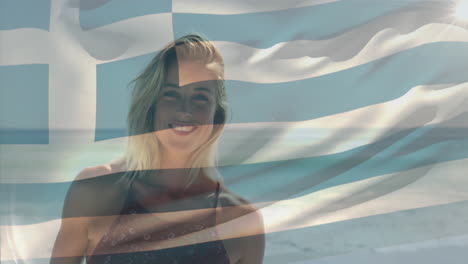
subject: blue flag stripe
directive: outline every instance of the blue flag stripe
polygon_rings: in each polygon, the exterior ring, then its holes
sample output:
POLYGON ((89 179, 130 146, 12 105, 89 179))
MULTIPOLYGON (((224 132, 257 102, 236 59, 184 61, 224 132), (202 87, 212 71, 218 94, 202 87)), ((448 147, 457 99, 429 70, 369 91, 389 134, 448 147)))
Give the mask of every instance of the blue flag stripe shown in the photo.
POLYGON ((37 64, 33 65, 0 66, 0 78, 2 85, 0 92, 0 144, 48 144, 48 102, 49 68, 47 64, 37 64))
POLYGON ((103 140, 115 137, 119 137, 126 136, 126 118, 129 108, 129 102, 131 91, 130 83, 143 69, 151 60, 155 53, 151 53, 145 55, 131 58, 120 61, 97 65, 96 79, 97 80, 96 122, 95 141, 103 140))
POLYGON ((83 29, 87 30, 103 26, 108 24, 135 17, 153 14, 171 12, 172 6, 172 0, 160 0, 156 1, 152 0, 140 0, 136 2, 127 0, 114 0, 112 1, 108 1, 100 6, 90 5, 93 7, 89 9, 80 8, 80 24, 83 29))
POLYGON ((37 28, 49 31, 50 12, 51 4, 50 0, 2 0, 0 3, 0 30, 10 30, 20 28, 37 28))

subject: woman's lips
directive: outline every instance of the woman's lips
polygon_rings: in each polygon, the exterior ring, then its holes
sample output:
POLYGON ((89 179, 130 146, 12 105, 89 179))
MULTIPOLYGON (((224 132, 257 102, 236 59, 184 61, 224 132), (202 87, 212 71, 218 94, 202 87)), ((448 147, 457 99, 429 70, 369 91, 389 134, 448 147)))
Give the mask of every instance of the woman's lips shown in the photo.
POLYGON ((175 124, 170 124, 171 129, 175 134, 185 136, 183 135, 188 135, 190 134, 198 128, 197 126, 193 125, 175 124))

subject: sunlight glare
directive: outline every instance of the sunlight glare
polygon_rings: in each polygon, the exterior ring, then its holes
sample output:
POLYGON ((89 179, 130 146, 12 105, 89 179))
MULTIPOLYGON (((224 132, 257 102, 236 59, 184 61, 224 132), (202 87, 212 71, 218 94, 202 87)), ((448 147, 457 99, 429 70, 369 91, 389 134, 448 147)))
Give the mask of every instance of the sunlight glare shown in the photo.
POLYGON ((457 5, 455 9, 455 14, 454 12, 456 18, 463 20, 468 20, 468 1, 464 0, 465 1, 460 1, 457 5))

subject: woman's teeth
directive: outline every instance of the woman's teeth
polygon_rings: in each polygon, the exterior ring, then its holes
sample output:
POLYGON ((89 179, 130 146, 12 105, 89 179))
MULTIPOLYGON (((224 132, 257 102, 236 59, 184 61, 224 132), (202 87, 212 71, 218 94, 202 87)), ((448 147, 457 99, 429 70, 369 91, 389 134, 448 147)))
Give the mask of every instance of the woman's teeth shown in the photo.
POLYGON ((174 126, 173 129, 177 131, 188 132, 193 131, 195 128, 195 126, 174 126))

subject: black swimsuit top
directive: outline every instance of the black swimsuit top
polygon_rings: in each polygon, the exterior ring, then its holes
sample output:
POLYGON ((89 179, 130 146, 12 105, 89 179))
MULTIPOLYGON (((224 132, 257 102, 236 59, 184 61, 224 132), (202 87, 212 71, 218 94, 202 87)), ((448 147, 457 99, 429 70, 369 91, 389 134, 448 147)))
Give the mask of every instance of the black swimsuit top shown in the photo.
MULTIPOLYGON (((108 232, 103 236, 97 245, 92 255, 87 256, 87 263, 90 264, 159 264, 168 263, 189 264, 206 263, 229 264, 229 259, 226 251, 223 242, 217 238, 216 232, 211 232, 214 241, 183 246, 149 251, 143 251, 138 247, 146 242, 160 241, 174 238, 210 227, 216 226, 216 210, 212 210, 208 217, 170 225, 166 228, 160 228, 156 231, 138 231, 139 225, 134 220, 143 214, 148 214, 148 200, 151 204, 151 199, 144 199, 146 207, 141 205, 140 199, 137 199, 134 185, 132 180, 123 208, 110 227, 108 232), (124 253, 107 253, 105 252, 126 252, 124 253), (118 250, 111 251, 114 248, 118 248, 118 250)), ((206 203, 202 207, 208 207, 217 208, 220 189, 220 185, 218 181, 215 193, 201 198, 206 203)), ((153 215, 146 215, 145 222, 152 219, 153 215)), ((162 222, 156 218, 153 222, 158 223, 162 222)), ((139 188, 152 188, 143 186, 139 188)), ((203 209, 199 207, 194 209, 203 209)))

